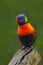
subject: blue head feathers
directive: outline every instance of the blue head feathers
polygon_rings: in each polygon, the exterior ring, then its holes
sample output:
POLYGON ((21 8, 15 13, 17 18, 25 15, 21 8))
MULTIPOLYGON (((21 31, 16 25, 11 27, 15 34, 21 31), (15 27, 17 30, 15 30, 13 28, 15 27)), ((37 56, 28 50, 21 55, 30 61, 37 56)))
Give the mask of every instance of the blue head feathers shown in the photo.
POLYGON ((25 21, 25 17, 27 17, 23 14, 19 14, 16 18, 16 22, 18 22, 18 24, 25 24, 26 22, 25 21))

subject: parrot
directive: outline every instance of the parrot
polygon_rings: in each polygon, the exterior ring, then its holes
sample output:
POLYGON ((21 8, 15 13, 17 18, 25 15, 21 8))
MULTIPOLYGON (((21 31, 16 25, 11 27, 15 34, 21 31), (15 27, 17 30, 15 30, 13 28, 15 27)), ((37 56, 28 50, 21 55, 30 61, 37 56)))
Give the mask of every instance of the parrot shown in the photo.
POLYGON ((21 41, 22 46, 29 47, 33 46, 34 41, 35 43, 36 38, 35 29, 34 28, 30 23, 27 16, 24 14, 18 14, 16 17, 16 21, 18 24, 17 32, 20 43, 21 41))

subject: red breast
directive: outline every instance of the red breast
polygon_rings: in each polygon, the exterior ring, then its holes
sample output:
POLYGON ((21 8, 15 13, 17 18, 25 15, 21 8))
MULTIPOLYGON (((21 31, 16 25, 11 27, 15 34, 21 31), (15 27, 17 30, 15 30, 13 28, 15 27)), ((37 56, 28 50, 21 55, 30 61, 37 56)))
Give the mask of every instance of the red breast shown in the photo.
POLYGON ((34 28, 28 23, 29 24, 19 25, 18 26, 18 32, 17 32, 19 36, 23 36, 29 34, 34 34, 34 28))

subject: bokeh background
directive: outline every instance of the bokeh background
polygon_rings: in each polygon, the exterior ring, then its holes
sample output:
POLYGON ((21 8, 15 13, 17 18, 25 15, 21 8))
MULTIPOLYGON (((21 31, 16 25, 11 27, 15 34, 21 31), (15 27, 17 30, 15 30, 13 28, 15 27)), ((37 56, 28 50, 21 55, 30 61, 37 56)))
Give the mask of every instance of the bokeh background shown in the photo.
POLYGON ((26 16, 30 19, 31 23, 35 28, 37 36, 37 41, 36 48, 40 53, 42 59, 40 63, 39 64, 39 65, 43 65, 43 0, 0 0, 0 65, 8 65, 9 62, 13 56, 13 55, 21 46, 21 45, 18 39, 17 32, 17 23, 15 21, 17 15, 21 13, 24 13, 26 15, 28 15, 26 16))

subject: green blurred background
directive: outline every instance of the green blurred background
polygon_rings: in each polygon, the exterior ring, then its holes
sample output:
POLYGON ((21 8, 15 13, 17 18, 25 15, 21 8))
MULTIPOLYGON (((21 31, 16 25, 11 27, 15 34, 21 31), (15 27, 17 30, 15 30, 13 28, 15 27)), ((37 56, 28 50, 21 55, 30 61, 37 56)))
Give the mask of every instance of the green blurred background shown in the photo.
POLYGON ((17 34, 17 25, 15 21, 17 15, 21 13, 24 13, 26 16, 27 14, 27 16, 30 20, 32 25, 35 27, 37 36, 37 43, 36 47, 37 49, 40 53, 42 59, 40 63, 39 64, 39 65, 43 65, 43 0, 0 0, 0 65, 8 65, 9 61, 10 61, 13 55, 21 46, 21 45, 18 39, 17 34))

